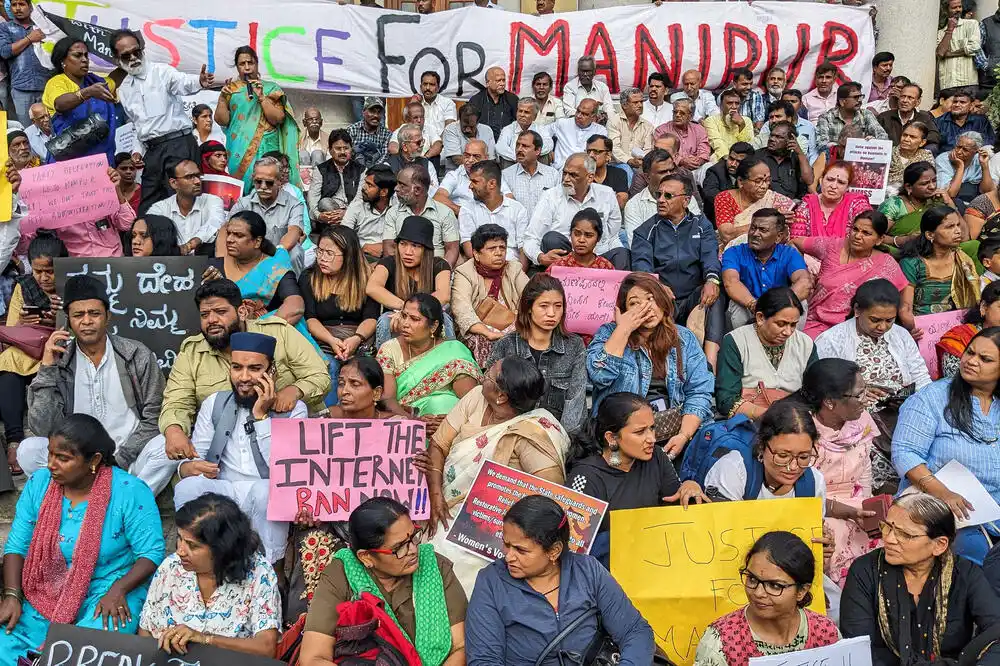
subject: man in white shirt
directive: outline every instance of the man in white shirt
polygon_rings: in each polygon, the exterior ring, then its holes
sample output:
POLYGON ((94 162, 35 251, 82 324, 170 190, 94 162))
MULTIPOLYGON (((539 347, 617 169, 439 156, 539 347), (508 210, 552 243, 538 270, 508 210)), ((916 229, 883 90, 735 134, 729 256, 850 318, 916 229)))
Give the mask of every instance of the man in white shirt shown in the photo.
POLYGON ((502 171, 502 186, 513 193, 513 198, 524 206, 529 220, 538 201, 545 191, 552 188, 560 187, 560 172, 552 167, 538 162, 544 142, 541 134, 533 130, 527 130, 519 134, 516 144, 516 163, 502 171))
POLYGON ((457 121, 457 111, 455 102, 439 94, 440 86, 440 76, 436 71, 428 70, 421 74, 420 83, 422 100, 421 101, 424 111, 424 128, 425 136, 431 136, 442 137, 446 126, 457 121))
POLYGON ((564 102, 551 94, 553 83, 551 75, 547 72, 543 71, 535 74, 532 80, 532 88, 533 96, 539 106, 538 116, 535 123, 539 126, 545 126, 567 116, 567 112, 564 102))
POLYGON ((595 59, 591 56, 583 56, 578 60, 577 71, 577 77, 570 81, 564 86, 562 99, 567 108, 577 108, 582 100, 589 99, 595 100, 600 104, 598 112, 603 115, 614 113, 614 101, 607 85, 603 82, 595 79, 596 67, 595 59))
POLYGON ((53 136, 51 118, 44 104, 37 103, 29 106, 29 116, 31 123, 25 130, 32 152, 40 158, 44 164, 49 156, 46 144, 53 136))
POLYGON ((529 260, 543 267, 547 267, 568 253, 571 247, 568 237, 573 216, 583 208, 594 208, 603 222, 604 232, 595 249, 596 253, 610 260, 618 269, 628 270, 628 252, 622 248, 619 235, 622 220, 619 206, 613 190, 606 186, 594 183, 594 176, 597 166, 593 158, 583 153, 573 153, 566 161, 562 174, 562 188, 551 188, 543 194, 533 212, 525 237, 523 249, 529 260))
POLYGON ((105 283, 90 275, 76 275, 67 280, 63 293, 63 308, 66 314, 68 329, 55 330, 46 343, 37 374, 28 389, 25 428, 33 436, 22 440, 17 450, 18 464, 29 475, 47 464, 48 435, 70 414, 87 414, 99 420, 115 443, 115 462, 124 469, 129 469, 148 442, 159 434, 157 422, 162 404, 165 382, 153 352, 139 342, 108 333, 110 304, 105 283))
POLYGON ((643 103, 641 117, 647 121, 654 128, 671 121, 673 116, 672 106, 666 99, 669 89, 668 81, 665 75, 659 72, 653 72, 648 78, 647 88, 648 100, 643 103))
POLYGON ((206 246, 205 251, 211 248, 219 230, 227 219, 223 201, 220 197, 202 192, 202 175, 200 167, 193 161, 186 159, 167 167, 166 172, 169 178, 169 183, 175 194, 150 206, 147 214, 155 214, 171 219, 176 227, 178 242, 182 254, 194 254, 202 245, 206 246))
POLYGON ((381 164, 373 167, 367 171, 361 185, 361 196, 356 198, 350 203, 340 224, 347 228, 353 229, 357 234, 364 253, 370 258, 380 258, 383 252, 382 237, 385 218, 390 206, 390 202, 396 186, 396 177, 387 165, 381 164))
POLYGON ((152 204, 171 195, 166 183, 166 166, 168 162, 185 159, 200 163, 200 152, 192 128, 192 117, 184 108, 183 97, 214 86, 214 77, 203 64, 199 76, 185 74, 166 64, 147 62, 142 38, 136 31, 118 30, 111 34, 109 41, 117 63, 128 74, 116 91, 127 118, 134 124, 137 139, 144 149, 144 156, 136 152, 133 156, 136 161, 142 163, 141 202, 137 215, 143 216, 152 204))
POLYGON ((399 153, 401 149, 399 138, 399 133, 403 126, 410 124, 418 126, 421 130, 423 144, 419 155, 431 159, 440 155, 443 146, 440 134, 435 134, 426 126, 426 113, 422 102, 415 100, 408 102, 403 112, 404 124, 393 132, 388 142, 388 154, 391 156, 399 153))
POLYGON ((476 230, 484 224, 496 224, 507 231, 507 260, 521 260, 523 268, 527 268, 527 261, 520 252, 528 224, 528 218, 524 206, 514 199, 503 195, 502 188, 502 174, 495 162, 483 160, 476 163, 469 169, 470 189, 475 201, 461 207, 458 220, 463 252, 469 259, 473 257, 471 239, 476 230))
MULTIPOLYGON (((537 100, 533 97, 524 97, 519 100, 516 112, 516 120, 503 128, 496 144, 496 153, 501 158, 503 167, 509 166, 516 161, 516 141, 521 132, 530 129, 538 131, 539 127, 537 120, 539 108, 537 100)), ((542 154, 547 156, 552 150, 552 141, 543 135, 543 143, 542 154)))
POLYGON ((542 137, 547 136, 554 141, 553 157, 552 166, 558 169, 562 167, 568 157, 573 154, 585 151, 587 142, 590 137, 596 134, 607 136, 607 131, 606 127, 597 123, 596 118, 599 108, 598 102, 590 98, 580 101, 576 108, 576 114, 572 117, 564 118, 543 128, 542 137))
POLYGON ((328 134, 322 130, 323 120, 321 113, 316 107, 308 107, 303 114, 302 124, 305 131, 301 133, 298 147, 300 165, 309 166, 317 166, 328 159, 328 134))
POLYGON ((181 463, 177 471, 181 479, 174 489, 175 511, 205 493, 216 493, 234 500, 250 519, 263 544, 266 558, 272 564, 284 558, 288 532, 288 523, 267 520, 272 417, 303 419, 309 417, 303 401, 297 401, 290 413, 276 414, 272 411, 276 393, 273 364, 276 341, 272 336, 251 332, 238 332, 231 335, 230 375, 231 389, 212 394, 201 405, 190 439, 198 457, 181 463))
POLYGON ((714 97, 710 91, 701 89, 702 76, 700 70, 688 70, 681 76, 682 90, 675 93, 670 97, 671 102, 681 98, 686 97, 694 101, 695 107, 693 121, 699 123, 705 118, 720 113, 719 107, 714 97))
POLYGON ((462 206, 473 203, 473 194, 470 188, 470 175, 472 167, 479 162, 489 159, 486 150, 486 144, 479 140, 471 140, 466 145, 463 155, 463 166, 447 174, 442 180, 439 186, 432 196, 435 201, 447 207, 457 216, 462 206))

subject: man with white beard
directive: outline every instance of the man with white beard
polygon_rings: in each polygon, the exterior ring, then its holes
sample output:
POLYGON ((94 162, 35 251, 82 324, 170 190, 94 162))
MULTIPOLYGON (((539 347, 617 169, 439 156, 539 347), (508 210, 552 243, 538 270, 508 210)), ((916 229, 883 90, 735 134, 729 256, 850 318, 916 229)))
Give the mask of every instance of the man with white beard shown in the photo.
POLYGON ((192 94, 215 85, 214 76, 202 65, 200 76, 185 74, 166 64, 146 62, 142 37, 138 33, 128 30, 116 30, 111 36, 109 41, 118 64, 128 74, 118 89, 119 98, 129 121, 134 124, 137 138, 145 150, 145 156, 135 152, 132 159, 143 169, 141 186, 142 198, 137 212, 141 217, 153 203, 167 198, 173 193, 167 183, 166 172, 167 164, 189 159, 200 165, 201 160, 197 140, 193 133, 191 115, 184 109, 182 96, 192 94))

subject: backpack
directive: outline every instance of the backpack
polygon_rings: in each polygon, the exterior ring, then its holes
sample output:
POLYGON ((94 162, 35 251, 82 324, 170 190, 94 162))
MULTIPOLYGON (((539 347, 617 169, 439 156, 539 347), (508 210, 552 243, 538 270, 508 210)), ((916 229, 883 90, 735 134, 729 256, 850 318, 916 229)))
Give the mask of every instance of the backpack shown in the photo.
MULTIPOLYGON (((682 481, 693 480, 703 486, 708 472, 717 461, 732 451, 738 451, 743 459, 747 473, 746 484, 743 495, 744 500, 757 500, 764 481, 764 472, 762 463, 754 458, 752 449, 756 433, 756 425, 745 415, 739 414, 727 420, 707 424, 700 429, 685 452, 681 465, 679 475, 682 481)), ((812 468, 808 468, 794 485, 795 497, 814 497, 816 493, 815 477, 812 468)))
POLYGON ((396 623, 384 610, 384 601, 365 591, 357 600, 341 602, 337 607, 338 621, 334 631, 335 639, 333 663, 345 666, 421 666, 420 658, 415 648, 396 623))

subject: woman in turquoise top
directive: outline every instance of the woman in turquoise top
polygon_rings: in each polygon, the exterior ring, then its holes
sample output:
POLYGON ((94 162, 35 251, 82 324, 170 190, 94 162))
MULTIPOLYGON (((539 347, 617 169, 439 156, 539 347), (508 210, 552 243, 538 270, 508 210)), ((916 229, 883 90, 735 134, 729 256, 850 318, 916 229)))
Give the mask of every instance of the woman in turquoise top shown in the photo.
POLYGON ((49 438, 49 466, 31 475, 18 501, 3 561, 3 594, 0 606, 0 624, 6 631, 0 632, 0 666, 15 666, 18 657, 41 648, 51 622, 72 623, 80 627, 136 633, 150 578, 164 557, 164 541, 159 513, 153 494, 145 483, 113 465, 115 444, 97 418, 78 413, 69 416, 49 438))
POLYGON ((223 87, 215 113, 215 121, 225 129, 229 158, 228 171, 234 178, 243 179, 248 194, 252 189, 253 164, 266 153, 277 150, 288 157, 292 185, 299 185, 298 158, 298 128, 286 96, 278 84, 261 80, 258 68, 258 56, 250 46, 241 46, 236 50, 235 63, 239 78, 231 80, 223 87))

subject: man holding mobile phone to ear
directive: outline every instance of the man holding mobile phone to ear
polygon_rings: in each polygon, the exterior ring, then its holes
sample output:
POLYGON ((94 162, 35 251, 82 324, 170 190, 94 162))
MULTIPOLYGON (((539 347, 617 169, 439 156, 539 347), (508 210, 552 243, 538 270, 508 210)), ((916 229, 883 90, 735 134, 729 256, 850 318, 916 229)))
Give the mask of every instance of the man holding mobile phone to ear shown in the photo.
POLYGON ((288 531, 288 523, 269 521, 266 516, 269 490, 269 467, 271 440, 271 417, 308 418, 305 402, 297 401, 289 412, 275 413, 274 408, 276 394, 274 357, 277 339, 261 333, 239 332, 231 335, 230 389, 211 394, 201 405, 192 434, 192 442, 198 457, 181 463, 178 470, 181 481, 174 487, 174 500, 176 509, 205 493, 217 493, 232 498, 250 518, 253 526, 262 539, 268 561, 274 563, 281 560, 284 554, 288 531))

